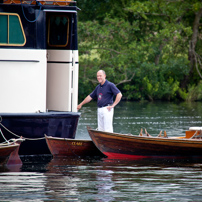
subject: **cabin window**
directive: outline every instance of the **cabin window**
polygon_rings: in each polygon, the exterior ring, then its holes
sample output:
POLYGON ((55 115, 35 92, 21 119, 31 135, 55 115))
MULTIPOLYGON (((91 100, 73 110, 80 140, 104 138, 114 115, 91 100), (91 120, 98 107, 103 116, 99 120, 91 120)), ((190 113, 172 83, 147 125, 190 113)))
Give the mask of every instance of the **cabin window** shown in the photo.
POLYGON ((48 45, 54 47, 63 47, 67 46, 68 42, 69 28, 69 19, 67 16, 55 15, 49 17, 48 30, 48 45))
POLYGON ((15 46, 23 46, 25 43, 25 36, 21 21, 18 15, 16 14, 10 14, 0 13, 0 23, 1 21, 0 28, 0 45, 15 46))

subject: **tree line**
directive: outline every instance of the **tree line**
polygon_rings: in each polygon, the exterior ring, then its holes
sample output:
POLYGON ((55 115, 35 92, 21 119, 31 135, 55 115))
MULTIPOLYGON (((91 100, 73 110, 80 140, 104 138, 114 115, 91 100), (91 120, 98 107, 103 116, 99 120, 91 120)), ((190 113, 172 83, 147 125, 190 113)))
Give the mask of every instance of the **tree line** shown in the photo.
POLYGON ((96 73, 99 69, 105 70, 107 75, 107 79, 115 83, 122 92, 124 100, 170 100, 168 101, 178 100, 191 101, 202 100, 202 15, 202 2, 198 0, 143 0, 139 1, 133 0, 77 0, 77 6, 81 9, 78 13, 78 30, 79 52, 79 99, 81 100, 93 90, 97 84, 96 73))

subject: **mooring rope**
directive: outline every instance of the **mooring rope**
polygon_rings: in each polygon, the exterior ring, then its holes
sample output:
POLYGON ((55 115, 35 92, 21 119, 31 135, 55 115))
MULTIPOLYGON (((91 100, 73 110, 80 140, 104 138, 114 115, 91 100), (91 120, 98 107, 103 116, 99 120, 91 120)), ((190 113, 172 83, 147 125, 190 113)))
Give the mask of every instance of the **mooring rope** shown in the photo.
POLYGON ((8 144, 8 141, 3 134, 1 129, 0 127, 0 132, 6 143, 7 142, 8 144))
POLYGON ((2 116, 0 120, 0 125, 6 130, 13 135, 19 138, 22 138, 26 140, 40 140, 45 139, 45 137, 39 138, 26 138, 22 136, 20 136, 14 133, 7 128, 1 123, 2 119, 2 116))
POLYGON ((0 127, 0 132, 5 141, 5 142, 0 143, 0 146, 5 146, 12 145, 18 141, 23 141, 25 140, 21 138, 15 139, 13 139, 7 140, 3 134, 2 130, 1 129, 0 127))

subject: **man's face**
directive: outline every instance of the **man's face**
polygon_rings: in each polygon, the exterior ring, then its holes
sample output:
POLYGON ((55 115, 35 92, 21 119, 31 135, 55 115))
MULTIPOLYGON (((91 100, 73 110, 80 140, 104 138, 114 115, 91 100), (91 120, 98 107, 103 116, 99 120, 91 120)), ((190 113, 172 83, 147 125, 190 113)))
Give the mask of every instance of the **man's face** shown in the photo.
POLYGON ((105 81, 106 77, 106 76, 102 71, 98 71, 97 74, 97 79, 100 84, 103 85, 105 81))

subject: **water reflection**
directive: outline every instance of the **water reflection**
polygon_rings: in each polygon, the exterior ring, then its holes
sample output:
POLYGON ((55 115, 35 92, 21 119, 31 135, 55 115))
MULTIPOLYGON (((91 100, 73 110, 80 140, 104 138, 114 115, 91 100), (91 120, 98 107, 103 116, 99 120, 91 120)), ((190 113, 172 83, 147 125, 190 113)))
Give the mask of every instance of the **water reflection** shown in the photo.
POLYGON ((57 158, 43 157, 31 163, 28 161, 23 164, 20 172, 0 172, 0 183, 1 187, 0 194, 0 201, 19 201, 23 200, 28 201, 200 201, 202 196, 201 188, 202 186, 202 159, 140 159, 131 161, 127 160, 115 160, 106 158, 98 159, 90 158, 86 159, 72 158, 57 158))
POLYGON ((46 178, 45 187, 46 192, 46 196, 49 200, 58 201, 59 200, 63 201, 68 199, 73 201, 75 197, 79 194, 78 191, 78 185, 77 185, 81 179, 77 177, 71 175, 67 175, 51 173, 47 173, 45 174, 46 178))
POLYGON ((193 197, 197 201, 202 195, 200 191, 202 183, 202 160, 178 159, 141 159, 132 161, 122 160, 114 160, 105 158, 100 160, 90 159, 62 159, 64 160, 54 159, 47 165, 48 173, 44 174, 47 176, 47 191, 57 194, 57 198, 61 199, 66 196, 66 198, 73 200, 86 201, 92 200, 97 201, 170 201, 190 201, 193 197), (57 173, 54 177, 49 173, 57 173), (192 189, 192 194, 188 193, 192 189), (196 189, 194 184, 198 187, 196 189))

